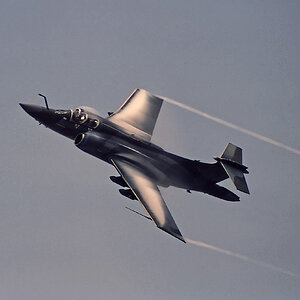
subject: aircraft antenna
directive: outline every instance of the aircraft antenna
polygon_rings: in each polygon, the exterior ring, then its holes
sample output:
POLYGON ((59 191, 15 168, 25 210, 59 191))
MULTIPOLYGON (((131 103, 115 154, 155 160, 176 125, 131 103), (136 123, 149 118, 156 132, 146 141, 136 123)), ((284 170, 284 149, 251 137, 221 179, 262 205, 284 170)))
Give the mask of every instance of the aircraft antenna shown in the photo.
POLYGON ((153 220, 151 218, 134 210, 126 206, 125 208, 139 215, 144 217, 145 218, 149 220, 153 220))
POLYGON ((39 93, 38 95, 44 98, 45 102, 45 104, 48 111, 49 109, 49 108, 46 96, 42 94, 39 93))

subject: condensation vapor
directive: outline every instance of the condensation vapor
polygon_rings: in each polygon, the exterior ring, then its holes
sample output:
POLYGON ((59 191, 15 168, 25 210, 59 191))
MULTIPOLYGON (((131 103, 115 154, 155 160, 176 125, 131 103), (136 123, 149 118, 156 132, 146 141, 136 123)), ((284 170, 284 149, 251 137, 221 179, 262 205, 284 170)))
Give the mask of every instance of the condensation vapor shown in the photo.
POLYGON ((253 259, 247 256, 237 253, 225 249, 219 248, 214 246, 200 241, 197 241, 187 238, 184 239, 189 243, 196 245, 200 247, 215 251, 222 254, 250 263, 263 267, 268 268, 281 273, 291 276, 295 277, 300 278, 300 275, 273 265, 253 259))
POLYGON ((293 153, 300 155, 300 150, 296 149, 267 137, 264 136, 254 132, 247 129, 245 129, 234 124, 213 116, 179 102, 172 99, 157 95, 160 98, 167 102, 175 105, 184 109, 192 112, 223 125, 241 132, 265 142, 286 150, 293 153))
MULTIPOLYGON (((201 116, 216 122, 220 124, 236 130, 263 141, 296 154, 300 155, 300 150, 296 149, 264 136, 244 128, 238 126, 234 124, 213 116, 194 108, 179 102, 172 99, 157 95, 160 98, 169 103, 173 104, 186 110, 197 114, 201 116)), ((214 246, 200 241, 196 241, 188 238, 185 238, 186 241, 199 247, 205 248, 228 256, 233 257, 242 261, 254 264, 263 267, 268 268, 281 273, 294 277, 300 278, 300 275, 276 266, 260 261, 251 258, 247 256, 214 246)))

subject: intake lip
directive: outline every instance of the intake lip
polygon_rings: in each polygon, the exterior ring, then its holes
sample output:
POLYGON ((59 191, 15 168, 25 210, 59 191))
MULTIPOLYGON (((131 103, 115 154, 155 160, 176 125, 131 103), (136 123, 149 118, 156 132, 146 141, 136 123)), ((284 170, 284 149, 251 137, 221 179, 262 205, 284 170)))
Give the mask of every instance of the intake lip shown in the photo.
POLYGON ((85 135, 84 133, 81 133, 79 134, 75 137, 74 144, 77 146, 81 144, 83 142, 85 135))

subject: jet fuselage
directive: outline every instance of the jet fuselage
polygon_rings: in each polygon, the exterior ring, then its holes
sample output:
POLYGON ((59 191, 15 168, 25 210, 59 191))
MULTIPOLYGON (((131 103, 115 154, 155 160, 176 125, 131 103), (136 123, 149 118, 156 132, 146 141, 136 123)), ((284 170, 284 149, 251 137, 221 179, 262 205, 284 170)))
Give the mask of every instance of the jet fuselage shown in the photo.
MULTIPOLYGON (((29 104, 20 104, 25 111, 38 121, 43 124, 48 128, 73 140, 78 148, 112 165, 111 157, 119 156, 141 169, 159 186, 167 187, 172 186, 188 190, 189 191, 193 190, 207 193, 220 198, 231 201, 238 201, 239 197, 230 191, 210 181, 203 170, 199 165, 205 167, 205 163, 184 158, 168 152, 153 143, 137 138, 133 135, 129 135, 125 133, 107 119, 90 112, 85 112, 86 116, 85 119, 80 120, 80 114, 75 119, 73 110, 62 110, 48 109, 40 106, 29 104)), ((228 177, 225 173, 221 175, 220 181, 228 177)), ((223 169, 220 165, 219 172, 223 172, 223 169)))
POLYGON ((157 227, 182 241, 186 242, 170 212, 159 190, 159 186, 167 187, 172 186, 185 189, 189 192, 194 189, 228 201, 239 201, 239 197, 224 187, 217 184, 229 177, 239 191, 249 194, 249 190, 244 175, 248 173, 247 167, 242 164, 242 148, 230 143, 226 147, 220 157, 213 157, 217 161, 213 163, 204 163, 197 160, 191 160, 168 152, 151 142, 154 129, 163 101, 164 97, 153 94, 143 89, 135 89, 120 107, 114 112, 108 113, 108 118, 102 118, 95 109, 83 106, 74 110, 57 110, 49 108, 46 96, 38 94, 44 98, 46 107, 29 104, 20 104, 25 111, 39 122, 52 130, 73 140, 76 147, 87 153, 96 157, 112 165, 120 176, 110 176, 111 181, 125 188, 119 190, 120 194, 132 200, 138 200, 147 213, 145 217, 152 220, 157 227))

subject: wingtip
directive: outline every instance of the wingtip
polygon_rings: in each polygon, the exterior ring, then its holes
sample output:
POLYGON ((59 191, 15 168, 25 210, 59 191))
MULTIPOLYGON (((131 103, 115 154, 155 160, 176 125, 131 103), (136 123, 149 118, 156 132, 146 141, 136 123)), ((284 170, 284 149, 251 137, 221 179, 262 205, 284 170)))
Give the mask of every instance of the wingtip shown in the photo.
POLYGON ((184 238, 182 237, 184 236, 178 235, 172 235, 181 241, 186 244, 186 242, 184 238))
POLYGON ((179 232, 175 232, 167 230, 166 228, 158 227, 158 228, 162 230, 168 234, 169 234, 178 239, 184 243, 186 243, 185 239, 184 238, 181 234, 179 230, 177 231, 179 232))
POLYGON ((186 244, 186 242, 184 238, 182 236, 182 239, 180 239, 182 242, 186 244))
POLYGON ((181 234, 182 233, 178 234, 175 234, 171 233, 171 235, 172 235, 176 238, 183 242, 183 243, 187 243, 186 242, 184 238, 181 234))

